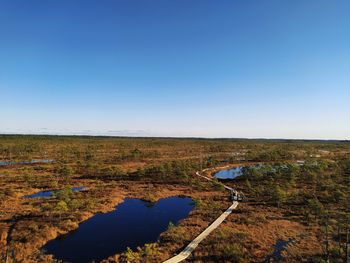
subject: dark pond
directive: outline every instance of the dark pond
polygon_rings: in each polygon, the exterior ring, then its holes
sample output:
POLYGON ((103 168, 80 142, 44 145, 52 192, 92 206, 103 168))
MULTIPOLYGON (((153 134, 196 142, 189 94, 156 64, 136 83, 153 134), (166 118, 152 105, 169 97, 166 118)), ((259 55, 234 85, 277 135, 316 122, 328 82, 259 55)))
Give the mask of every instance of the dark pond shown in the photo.
POLYGON ((54 162, 54 160, 44 159, 43 160, 39 160, 23 161, 0 161, 0 166, 13 165, 19 165, 19 164, 23 165, 43 163, 50 163, 54 162))
MULTIPOLYGON (((23 196, 26 198, 38 198, 43 197, 47 198, 52 196, 53 194, 62 191, 60 190, 53 190, 51 191, 41 191, 37 193, 29 195, 23 196)), ((83 186, 79 187, 72 187, 72 190, 73 192, 78 191, 84 190, 86 188, 83 186)))
POLYGON ((186 218, 194 207, 193 199, 185 197, 172 197, 161 199, 156 203, 151 203, 139 199, 127 198, 113 211, 105 214, 100 213, 80 224, 77 230, 57 238, 48 242, 43 248, 47 253, 52 254, 58 259, 65 261, 77 263, 94 261, 98 262, 117 253, 124 252, 128 247, 134 249, 147 243, 151 243, 156 242, 160 234, 166 230, 170 222, 175 224, 180 220, 186 218))
POLYGON ((243 174, 242 173, 243 166, 238 166, 240 167, 233 168, 231 169, 221 170, 218 172, 214 174, 214 178, 215 177, 219 179, 233 179, 243 174))
POLYGON ((276 244, 272 247, 274 247, 274 251, 273 252, 270 256, 269 255, 265 261, 266 262, 272 262, 270 261, 277 262, 281 262, 283 257, 282 256, 282 252, 287 249, 288 244, 293 243, 295 240, 292 238, 287 239, 289 240, 277 240, 276 244))

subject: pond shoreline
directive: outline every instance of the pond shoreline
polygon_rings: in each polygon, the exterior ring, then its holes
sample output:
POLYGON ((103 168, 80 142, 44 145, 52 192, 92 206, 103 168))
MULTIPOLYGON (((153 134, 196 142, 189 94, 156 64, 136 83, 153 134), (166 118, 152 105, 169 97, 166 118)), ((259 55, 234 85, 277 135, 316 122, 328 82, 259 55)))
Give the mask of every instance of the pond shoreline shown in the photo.
POLYGON ((173 196, 159 199, 156 203, 141 200, 137 198, 126 198, 110 212, 106 213, 98 213, 87 220, 81 223, 77 229, 48 242, 43 248, 46 251, 50 254, 54 254, 56 259, 77 263, 81 262, 100 261, 117 253, 121 253, 126 251, 128 247, 135 249, 148 243, 153 243, 157 241, 162 233, 167 230, 169 224, 172 223, 176 224, 181 220, 188 217, 189 213, 194 209, 193 198, 173 196))

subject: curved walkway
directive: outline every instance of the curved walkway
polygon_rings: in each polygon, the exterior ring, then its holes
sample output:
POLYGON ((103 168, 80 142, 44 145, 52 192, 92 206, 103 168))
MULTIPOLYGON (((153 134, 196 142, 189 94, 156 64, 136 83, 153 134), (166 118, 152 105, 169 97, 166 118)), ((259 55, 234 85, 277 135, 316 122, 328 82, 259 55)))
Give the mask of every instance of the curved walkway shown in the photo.
MULTIPOLYGON (((177 255, 165 261, 164 263, 175 263, 180 262, 184 260, 190 256, 190 255, 199 244, 202 241, 225 220, 228 215, 231 214, 234 209, 238 206, 238 202, 237 201, 233 201, 232 205, 223 213, 210 225, 199 235, 183 250, 177 255)), ((212 180, 212 179, 203 175, 202 175, 198 172, 195 174, 210 181, 212 180)), ((224 185, 225 189, 236 192, 236 190, 224 185)), ((208 169, 204 169, 203 171, 210 170, 208 169)), ((222 167, 223 169, 227 167, 222 167)))

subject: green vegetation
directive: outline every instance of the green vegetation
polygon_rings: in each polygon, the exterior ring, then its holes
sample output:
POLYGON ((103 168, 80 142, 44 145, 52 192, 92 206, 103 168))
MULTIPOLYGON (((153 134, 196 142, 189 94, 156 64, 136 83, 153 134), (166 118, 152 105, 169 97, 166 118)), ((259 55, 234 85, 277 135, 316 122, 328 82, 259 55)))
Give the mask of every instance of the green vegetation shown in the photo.
POLYGON ((265 204, 270 204, 285 210, 293 210, 294 213, 301 215, 300 221, 310 226, 317 226, 322 233, 319 238, 324 250, 320 260, 345 260, 347 256, 347 248, 346 236, 349 230, 350 225, 346 223, 350 217, 350 197, 349 178, 349 158, 343 158, 339 160, 321 159, 314 161, 308 161, 303 165, 299 165, 287 163, 282 164, 277 163, 256 168, 249 167, 244 169, 244 173, 241 179, 245 181, 245 191, 254 202, 262 202, 265 204))
MULTIPOLYGON (((217 166, 249 164, 243 171, 243 175, 234 180, 224 182, 245 194, 246 199, 215 233, 211 235, 197 248, 191 260, 225 262, 263 262, 278 239, 296 238, 297 246, 290 245, 294 253, 286 253, 288 262, 299 262, 305 258, 311 262, 329 261, 340 262, 347 260, 349 250, 348 245, 350 222, 350 143, 333 141, 246 140, 222 139, 122 138, 102 137, 56 136, 12 136, 0 136, 0 161, 18 162, 43 159, 54 160, 54 163, 14 164, 0 167, 0 262, 7 256, 18 262, 44 262, 49 259, 40 249, 48 240, 77 227, 79 223, 98 212, 109 211, 126 197, 134 196, 152 201, 172 195, 191 195, 196 207, 189 218, 176 225, 169 224, 168 230, 161 235, 160 241, 154 244, 148 244, 133 251, 129 249, 122 254, 111 256, 111 262, 128 262, 163 261, 183 247, 223 212, 230 204, 229 196, 220 180, 207 181, 195 175, 198 170, 217 166), (60 190, 49 198, 24 199, 25 195, 48 190, 60 190), (86 186, 85 191, 72 192, 72 186, 86 186), (308 240, 303 243, 302 238, 308 240)), ((209 170, 205 175, 210 176, 209 170)))

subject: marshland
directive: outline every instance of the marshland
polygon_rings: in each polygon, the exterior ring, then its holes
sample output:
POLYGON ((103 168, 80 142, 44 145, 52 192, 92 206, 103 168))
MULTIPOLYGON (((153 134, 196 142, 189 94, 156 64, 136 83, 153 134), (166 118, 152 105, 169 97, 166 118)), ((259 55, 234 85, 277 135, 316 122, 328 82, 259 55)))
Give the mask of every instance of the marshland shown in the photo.
POLYGON ((197 247, 187 261, 216 261, 259 262, 275 257, 291 262, 299 262, 303 259, 314 261, 330 258, 335 261, 345 259, 347 246, 346 239, 349 228, 349 202, 350 144, 345 141, 305 141, 209 139, 139 138, 125 138, 74 136, 27 136, 5 135, 0 137, 0 159, 9 164, 0 166, 1 205, 0 209, 1 259, 10 262, 52 262, 57 259, 72 262, 89 262, 93 261, 114 262, 164 261, 178 253, 219 216, 232 203, 223 185, 229 186, 243 193, 244 199, 226 220, 197 247), (289 240, 294 240, 279 250, 281 255, 276 256, 275 247, 289 240), (197 171, 213 180, 209 181, 195 175, 197 171), (230 172, 239 175, 223 177, 216 175, 230 172), (31 162, 31 160, 52 160, 52 162, 31 162))

